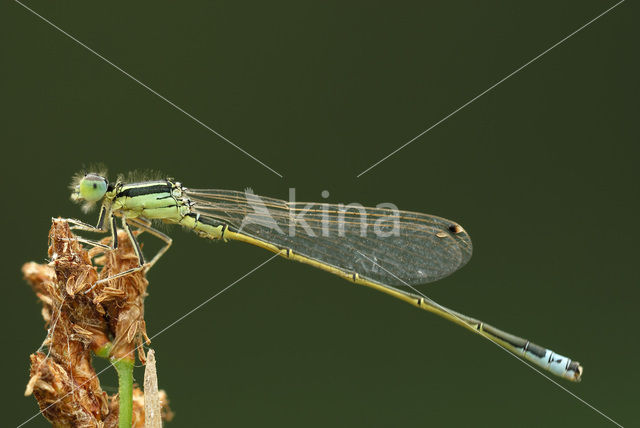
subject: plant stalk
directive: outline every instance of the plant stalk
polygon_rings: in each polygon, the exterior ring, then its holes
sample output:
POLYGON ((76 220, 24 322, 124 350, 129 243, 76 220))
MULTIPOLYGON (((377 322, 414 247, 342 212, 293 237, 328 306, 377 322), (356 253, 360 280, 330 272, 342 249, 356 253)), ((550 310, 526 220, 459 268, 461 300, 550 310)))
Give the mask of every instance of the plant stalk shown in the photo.
POLYGON ((118 374, 119 392, 119 428, 131 428, 132 424, 133 374, 134 361, 126 358, 118 359, 113 358, 111 361, 112 365, 116 368, 118 374))

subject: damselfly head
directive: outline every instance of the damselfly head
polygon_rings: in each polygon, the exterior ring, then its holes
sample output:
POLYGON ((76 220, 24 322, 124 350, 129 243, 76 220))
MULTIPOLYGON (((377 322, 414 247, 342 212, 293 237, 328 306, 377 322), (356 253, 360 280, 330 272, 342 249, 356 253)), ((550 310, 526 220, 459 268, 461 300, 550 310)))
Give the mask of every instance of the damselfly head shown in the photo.
POLYGON ((83 209, 86 213, 93 208, 94 204, 102 199, 108 190, 108 180, 101 175, 94 173, 88 173, 75 176, 71 186, 72 190, 71 198, 73 202, 83 203, 83 209))

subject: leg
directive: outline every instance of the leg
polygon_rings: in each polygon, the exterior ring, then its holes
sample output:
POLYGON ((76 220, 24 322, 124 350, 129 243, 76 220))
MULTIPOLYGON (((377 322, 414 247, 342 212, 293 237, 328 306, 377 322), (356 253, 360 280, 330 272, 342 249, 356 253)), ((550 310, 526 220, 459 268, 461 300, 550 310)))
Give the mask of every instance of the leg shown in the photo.
MULTIPOLYGON (((90 225, 79 220, 70 218, 67 218, 63 220, 72 226, 69 227, 72 230, 78 230, 91 232, 98 233, 105 233, 108 231, 107 228, 100 228, 90 225)), ((97 241, 90 240, 77 236, 76 235, 76 239, 80 242, 96 247, 107 249, 113 249, 117 247, 117 239, 112 241, 112 246, 109 246, 97 241), (115 243, 115 247, 113 246, 115 243)), ((112 229, 112 238, 115 236, 112 229)), ((113 217, 110 222, 113 224, 113 217)))
POLYGON ((127 218, 124 216, 122 216, 122 226, 129 238, 132 244, 137 257, 139 261, 139 266, 145 266, 145 260, 138 242, 132 232, 127 222, 127 218))
POLYGON ((140 230, 147 232, 161 240, 166 244, 164 245, 152 259, 151 261, 146 264, 147 271, 159 260, 170 247, 172 244, 172 239, 168 236, 163 233, 152 227, 149 221, 137 218, 135 219, 127 219, 123 218, 124 223, 128 222, 135 226, 140 230))
POLYGON ((99 233, 105 233, 107 230, 104 228, 99 228, 83 222, 79 220, 70 218, 63 219, 72 226, 70 228, 73 230, 80 230, 99 233))
MULTIPOLYGON (((139 261, 139 266, 124 271, 100 280, 93 284, 85 293, 89 293, 96 285, 137 272, 143 269, 149 270, 169 248, 172 243, 172 239, 163 233, 151 227, 149 221, 141 219, 132 219, 122 216, 122 226, 129 238, 132 244, 139 261), (137 227, 138 229, 149 233, 165 242, 165 246, 154 256, 150 262, 146 263, 139 244, 130 227, 129 223, 137 227)), ((117 246, 117 230, 114 218, 112 216, 111 220, 114 237, 117 246)))
POLYGON ((111 281, 111 280, 132 274, 141 270, 144 269, 144 266, 137 266, 139 267, 132 268, 108 277, 106 278, 101 279, 92 284, 90 288, 83 293, 85 294, 89 293, 92 290, 99 284, 100 284, 111 281))
POLYGON ((107 249, 113 249, 117 248, 117 232, 114 217, 104 204, 100 210, 99 218, 96 227, 79 220, 70 218, 64 219, 70 225, 70 229, 86 231, 96 233, 106 233, 110 229, 104 225, 108 222, 110 226, 112 237, 112 242, 111 247, 96 241, 86 239, 81 237, 77 237, 77 241, 96 247, 107 249))
POLYGON ((114 249, 110 246, 97 241, 94 241, 83 238, 76 236, 75 239, 79 242, 90 245, 94 247, 98 247, 108 250, 114 249))
POLYGON ((106 221, 108 221, 113 225, 111 210, 110 212, 105 205, 101 205, 100 212, 97 224, 96 226, 93 226, 76 219, 70 219, 72 218, 65 219, 68 223, 72 225, 70 229, 77 230, 82 230, 91 232, 102 233, 107 233, 107 228, 105 225, 106 221))
POLYGON ((112 243, 112 249, 117 249, 118 245, 117 227, 115 217, 111 215, 110 220, 111 225, 112 243))
MULTIPOLYGON (((122 222, 123 228, 126 232, 132 244, 137 257, 138 257, 138 266, 96 281, 89 289, 84 292, 85 295, 95 288, 99 284, 108 282, 114 279, 122 277, 139 271, 145 268, 145 261, 139 245, 128 224, 126 217, 122 216, 122 222)), ((117 227, 115 217, 111 216, 110 220, 111 226, 113 250, 117 248, 117 227)))
MULTIPOLYGON (((110 250, 116 249, 118 246, 117 233, 117 229, 114 216, 110 216, 109 220, 112 238, 111 246, 95 241, 76 236, 76 240, 78 241, 92 246, 110 250)), ((68 218, 63 220, 74 226, 69 227, 73 230, 80 230, 99 233, 104 233, 108 230, 105 228, 102 229, 95 227, 76 219, 72 219, 68 218)))
POLYGON ((152 223, 151 221, 146 219, 142 217, 136 217, 135 219, 131 218, 128 218, 128 221, 134 224, 139 225, 141 224, 148 227, 151 227, 152 223))

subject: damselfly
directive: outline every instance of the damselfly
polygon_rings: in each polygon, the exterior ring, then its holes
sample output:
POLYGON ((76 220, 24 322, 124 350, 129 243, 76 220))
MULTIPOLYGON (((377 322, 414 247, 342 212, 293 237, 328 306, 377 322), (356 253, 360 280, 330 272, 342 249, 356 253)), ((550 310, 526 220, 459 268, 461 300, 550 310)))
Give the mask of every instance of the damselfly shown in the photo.
POLYGON ((459 224, 436 216, 398 210, 391 207, 366 208, 356 204, 346 206, 326 203, 298 203, 257 196, 249 191, 242 192, 225 190, 191 189, 172 179, 128 183, 122 178, 111 184, 102 173, 79 174, 72 184, 72 200, 84 203, 85 211, 97 203, 101 203, 97 225, 93 226, 74 219, 68 219, 75 229, 105 233, 111 231, 111 246, 80 238, 83 242, 108 248, 117 248, 117 217, 121 218, 122 228, 127 232, 139 260, 139 266, 98 281, 90 287, 142 269, 150 269, 172 244, 171 238, 151 226, 153 220, 180 225, 194 231, 201 237, 226 241, 232 240, 246 242, 274 252, 285 258, 311 265, 339 276, 353 283, 369 287, 433 313, 477 333, 517 355, 554 374, 572 381, 579 381, 583 370, 579 363, 522 338, 507 333, 485 323, 442 306, 418 291, 414 286, 438 280, 456 271, 467 263, 472 253, 472 244, 469 236, 459 224), (150 261, 146 263, 131 226, 149 233, 164 241, 165 245, 150 261))

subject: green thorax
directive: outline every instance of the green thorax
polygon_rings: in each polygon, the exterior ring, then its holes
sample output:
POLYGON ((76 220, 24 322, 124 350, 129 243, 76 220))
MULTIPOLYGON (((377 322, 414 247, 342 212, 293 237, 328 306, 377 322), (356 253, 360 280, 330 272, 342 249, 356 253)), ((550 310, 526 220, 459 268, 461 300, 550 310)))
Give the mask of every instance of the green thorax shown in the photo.
POLYGON ((114 213, 119 212, 130 218, 143 217, 151 220, 157 219, 173 223, 178 223, 190 212, 189 201, 183 194, 182 186, 178 183, 167 180, 153 181, 127 184, 117 183, 111 191, 107 193, 106 200, 111 199, 111 209, 114 213))

